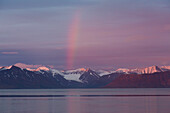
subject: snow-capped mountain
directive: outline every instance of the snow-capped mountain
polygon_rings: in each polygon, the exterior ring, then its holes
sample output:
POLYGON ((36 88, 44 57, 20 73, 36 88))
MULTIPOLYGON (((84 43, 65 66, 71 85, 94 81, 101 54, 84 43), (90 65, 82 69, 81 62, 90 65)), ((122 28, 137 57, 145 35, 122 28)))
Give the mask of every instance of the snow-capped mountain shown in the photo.
POLYGON ((88 69, 81 75, 79 79, 83 82, 89 84, 93 83, 95 81, 99 80, 100 76, 94 71, 89 68, 90 69, 88 69))
MULTIPOLYGON (((153 66, 145 68, 141 68, 131 69, 121 68, 115 71, 94 70, 81 68, 73 70, 69 70, 61 71, 47 67, 43 66, 40 66, 36 68, 26 67, 19 67, 12 65, 10 66, 5 66, 0 68, 0 88, 93 88, 102 87, 114 81, 117 81, 112 84, 115 84, 119 86, 119 82, 124 83, 125 87, 128 83, 130 85, 131 81, 128 80, 133 80, 134 84, 133 83, 133 87, 140 87, 138 86, 145 87, 170 87, 169 79, 170 77, 169 72, 170 74, 170 70, 169 66, 161 66, 163 67, 153 66), (147 84, 143 85, 146 81, 155 81, 155 85, 151 83, 148 86, 147 84), (157 84, 162 76, 163 76, 161 83, 157 84), (155 75, 159 75, 160 76, 155 76, 155 75), (140 80, 140 83, 137 82, 140 80)), ((118 87, 116 86, 114 85, 114 87, 118 87)))
POLYGON ((44 66, 43 67, 39 67, 34 71, 42 71, 40 70, 46 71, 50 71, 50 69, 44 66))
POLYGON ((86 74, 86 78, 88 74, 90 77, 94 76, 98 76, 96 77, 101 76, 107 75, 113 73, 112 71, 108 72, 110 71, 99 70, 95 71, 97 70, 86 69, 84 68, 81 68, 73 70, 60 71, 62 72, 65 79, 69 80, 73 80, 81 82, 83 82, 82 75, 86 74))
MULTIPOLYGON (((45 71, 49 71, 53 72, 53 74, 57 73, 58 74, 65 76, 63 77, 69 80, 73 80, 80 81, 79 79, 81 75, 85 72, 86 72, 87 69, 83 68, 79 68, 74 70, 68 70, 60 71, 52 68, 53 66, 34 65, 29 65, 21 63, 17 63, 13 65, 19 67, 22 69, 26 69, 30 71, 40 71, 38 72, 45 71)), ((115 73, 119 73, 130 74, 134 73, 139 74, 151 74, 157 72, 161 72, 170 70, 170 66, 160 66, 162 67, 154 66, 149 66, 151 67, 141 68, 130 69, 126 68, 120 68, 114 71, 115 70, 110 71, 100 70, 95 70, 96 73, 100 76, 109 75, 107 74, 115 73)), ((9 69, 13 66, 11 65, 12 66, 8 66, 0 67, 0 70, 9 69)))
POLYGON ((139 69, 141 68, 132 70, 132 72, 135 72, 139 74, 151 74, 157 72, 163 72, 163 70, 157 66, 150 66, 152 67, 143 68, 139 69))
POLYGON ((68 74, 80 74, 84 73, 87 69, 83 68, 77 68, 79 69, 72 70, 68 70, 62 71, 63 73, 68 74))
POLYGON ((55 74, 50 70, 51 71, 47 71, 41 70, 41 72, 37 71, 30 71, 26 69, 23 69, 19 67, 12 65, 10 69, 0 70, 0 88, 68 88, 75 87, 76 84, 76 87, 82 87, 82 84, 78 82, 74 81, 69 81, 65 79, 62 75, 55 73, 55 74))
POLYGON ((131 69, 124 68, 120 68, 118 69, 114 72, 121 73, 129 74, 130 70, 131 69))
POLYGON ((167 71, 170 70, 170 66, 161 66, 161 68, 163 71, 167 71))
POLYGON ((0 71, 2 70, 6 70, 11 68, 13 66, 5 66, 3 67, 2 68, 1 66, 0 71))
POLYGON ((72 70, 60 71, 62 72, 65 79, 70 80, 74 80, 79 82, 83 82, 79 79, 80 77, 86 70, 85 68, 80 68, 78 69, 72 70))
POLYGON ((13 65, 21 68, 24 69, 28 68, 29 69, 35 69, 43 66, 41 65, 30 65, 22 63, 17 63, 13 65))
POLYGON ((26 69, 32 71, 41 71, 42 70, 47 71, 51 70, 49 69, 54 67, 50 65, 46 66, 40 65, 30 65, 22 63, 17 63, 13 65, 19 67, 22 69, 26 69))
MULTIPOLYGON (((77 68, 79 69, 71 70, 61 71, 63 74, 65 79, 71 80, 75 80, 81 82, 83 81, 81 79, 80 81, 80 76, 86 72, 88 72, 89 69, 81 68, 77 68)), ((109 74, 114 73, 114 71, 110 71, 100 70, 94 70, 93 71, 97 73, 95 74, 98 74, 100 76, 108 75, 109 74)))
POLYGON ((115 71, 111 71, 99 70, 95 70, 98 75, 102 76, 107 75, 113 73, 115 73, 115 71))
POLYGON ((11 68, 5 70, 1 70, 0 73, 0 87, 13 88, 51 88, 58 88, 63 87, 65 86, 61 84, 68 84, 60 79, 63 77, 60 75, 56 75, 54 78, 51 74, 51 73, 46 72, 42 73, 38 73, 31 71, 25 70, 27 69, 22 69, 13 65, 11 68))
POLYGON ((130 69, 124 68, 120 68, 117 70, 115 71, 119 73, 132 74, 134 73, 139 74, 151 74, 157 72, 161 72, 165 71, 161 68, 157 66, 149 66, 151 67, 142 68, 130 69))

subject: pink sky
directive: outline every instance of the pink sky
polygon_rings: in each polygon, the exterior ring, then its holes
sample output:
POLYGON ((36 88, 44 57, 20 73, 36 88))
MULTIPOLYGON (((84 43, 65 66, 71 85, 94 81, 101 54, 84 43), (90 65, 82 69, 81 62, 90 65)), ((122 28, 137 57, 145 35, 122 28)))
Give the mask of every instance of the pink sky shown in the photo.
POLYGON ((170 45, 170 0, 142 0, 138 1, 134 0, 72 0, 68 1, 66 0, 58 1, 37 0, 35 1, 31 0, 24 2, 17 0, 3 0, 0 4, 1 9, 0 12, 0 54, 0 65, 7 65, 20 62, 30 64, 34 64, 53 65, 57 68, 68 68, 68 58, 72 62, 70 68, 88 67, 99 68, 134 67, 139 67, 155 65, 170 65, 170 55, 169 51, 170 45), (70 31, 74 31, 74 36, 76 36, 76 41, 69 37, 70 31), (74 19, 77 12, 79 12, 79 23, 74 22, 74 19), (70 57, 68 54, 70 50, 74 51, 70 57), (73 43, 69 46, 69 40, 73 43))

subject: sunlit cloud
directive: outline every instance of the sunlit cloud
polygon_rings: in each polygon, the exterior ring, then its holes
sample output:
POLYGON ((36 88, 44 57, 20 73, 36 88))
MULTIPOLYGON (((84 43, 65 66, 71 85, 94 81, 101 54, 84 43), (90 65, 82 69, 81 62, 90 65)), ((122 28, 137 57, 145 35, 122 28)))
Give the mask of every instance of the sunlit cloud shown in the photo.
MULTIPOLYGON (((30 68, 32 69, 42 67, 45 65, 41 65, 27 64, 21 63, 17 63, 14 65, 22 68, 30 68)), ((48 67, 53 68, 55 67, 52 65, 47 65, 48 67)))
POLYGON ((1 54, 10 55, 20 54, 18 53, 20 52, 1 52, 1 54))

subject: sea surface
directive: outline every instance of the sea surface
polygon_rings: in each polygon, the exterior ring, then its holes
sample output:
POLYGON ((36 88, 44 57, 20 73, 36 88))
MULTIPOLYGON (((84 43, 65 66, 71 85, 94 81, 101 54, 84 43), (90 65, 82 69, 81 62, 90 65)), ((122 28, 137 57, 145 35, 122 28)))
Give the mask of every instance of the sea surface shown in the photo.
POLYGON ((0 113, 170 113, 170 88, 129 88, 125 89, 0 89, 0 113))

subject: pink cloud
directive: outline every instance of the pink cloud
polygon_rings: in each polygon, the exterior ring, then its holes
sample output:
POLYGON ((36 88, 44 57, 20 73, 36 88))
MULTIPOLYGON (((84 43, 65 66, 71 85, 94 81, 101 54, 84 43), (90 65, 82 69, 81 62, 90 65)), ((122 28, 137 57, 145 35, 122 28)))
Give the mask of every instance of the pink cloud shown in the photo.
POLYGON ((9 55, 20 54, 18 52, 1 52, 1 54, 9 55))
MULTIPOLYGON (((15 66, 17 66, 21 68, 28 68, 35 69, 33 68, 45 67, 42 65, 31 65, 33 64, 30 65, 22 63, 16 63, 15 66)), ((55 67, 52 65, 47 65, 48 67, 53 68, 55 67)))

